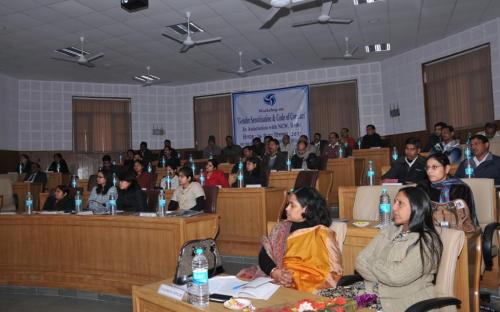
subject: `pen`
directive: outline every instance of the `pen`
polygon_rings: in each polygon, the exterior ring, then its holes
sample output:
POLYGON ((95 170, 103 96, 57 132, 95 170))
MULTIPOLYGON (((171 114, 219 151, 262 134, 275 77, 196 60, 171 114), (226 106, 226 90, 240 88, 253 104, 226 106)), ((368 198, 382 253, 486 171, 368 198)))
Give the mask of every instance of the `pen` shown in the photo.
POLYGON ((233 287, 232 290, 236 290, 246 285, 247 284, 249 283, 243 283, 245 284, 241 284, 233 287))

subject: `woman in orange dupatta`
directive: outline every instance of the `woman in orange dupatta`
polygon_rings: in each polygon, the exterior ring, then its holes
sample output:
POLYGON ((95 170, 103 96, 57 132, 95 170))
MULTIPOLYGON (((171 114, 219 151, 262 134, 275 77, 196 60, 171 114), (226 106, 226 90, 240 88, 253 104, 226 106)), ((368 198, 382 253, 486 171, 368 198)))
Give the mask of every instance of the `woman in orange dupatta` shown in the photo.
POLYGON ((252 279, 263 276, 270 276, 276 283, 302 291, 314 293, 321 289, 335 287, 337 282, 342 276, 341 253, 336 238, 335 232, 329 229, 331 222, 331 217, 326 206, 326 202, 315 188, 301 188, 296 190, 289 195, 289 203, 286 209, 287 219, 278 223, 272 230, 270 235, 262 239, 262 248, 259 254, 259 265, 239 271, 238 277, 242 279, 252 279))

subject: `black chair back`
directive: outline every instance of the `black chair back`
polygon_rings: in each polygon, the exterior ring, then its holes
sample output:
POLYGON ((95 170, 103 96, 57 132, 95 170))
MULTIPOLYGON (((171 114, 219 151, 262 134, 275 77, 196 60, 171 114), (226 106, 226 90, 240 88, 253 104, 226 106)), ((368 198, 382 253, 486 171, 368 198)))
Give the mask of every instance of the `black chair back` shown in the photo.
POLYGON ((306 187, 310 187, 315 188, 317 180, 319 176, 319 171, 317 170, 311 170, 309 171, 300 171, 297 176, 295 183, 294 188, 295 189, 306 187))
POLYGON ((207 213, 216 213, 217 201, 218 194, 219 188, 216 186, 204 186, 205 198, 206 196, 204 212, 207 213))

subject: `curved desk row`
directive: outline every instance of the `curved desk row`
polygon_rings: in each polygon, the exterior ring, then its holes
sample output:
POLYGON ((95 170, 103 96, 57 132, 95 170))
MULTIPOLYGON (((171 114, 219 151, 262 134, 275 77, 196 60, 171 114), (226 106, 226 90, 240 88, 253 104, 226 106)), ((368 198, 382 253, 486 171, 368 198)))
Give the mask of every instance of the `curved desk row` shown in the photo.
POLYGON ((26 216, 22 215, 0 216, 0 284, 68 288, 97 292, 131 295, 132 285, 142 285, 154 282, 175 274, 178 253, 183 243, 188 240, 211 237, 216 233, 218 216, 214 214, 204 214, 199 216, 188 218, 171 217, 161 218, 152 218, 132 216, 96 216, 38 215, 26 216))

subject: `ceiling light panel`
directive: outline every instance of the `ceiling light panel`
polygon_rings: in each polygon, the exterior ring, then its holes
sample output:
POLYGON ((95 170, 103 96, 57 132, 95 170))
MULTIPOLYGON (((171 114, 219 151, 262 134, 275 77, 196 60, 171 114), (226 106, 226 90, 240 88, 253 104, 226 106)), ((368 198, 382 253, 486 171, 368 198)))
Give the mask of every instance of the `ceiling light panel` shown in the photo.
POLYGON ((380 52, 385 51, 389 51, 391 50, 391 46, 390 43, 376 43, 378 44, 366 45, 365 48, 365 52, 367 53, 380 52))
MULTIPOLYGON (((184 23, 174 24, 175 25, 166 26, 167 28, 177 34, 182 35, 186 35, 187 33, 187 28, 188 24, 189 23, 185 22, 184 23)), ((204 32, 204 29, 197 25, 193 22, 190 22, 190 32, 193 33, 204 32)))

